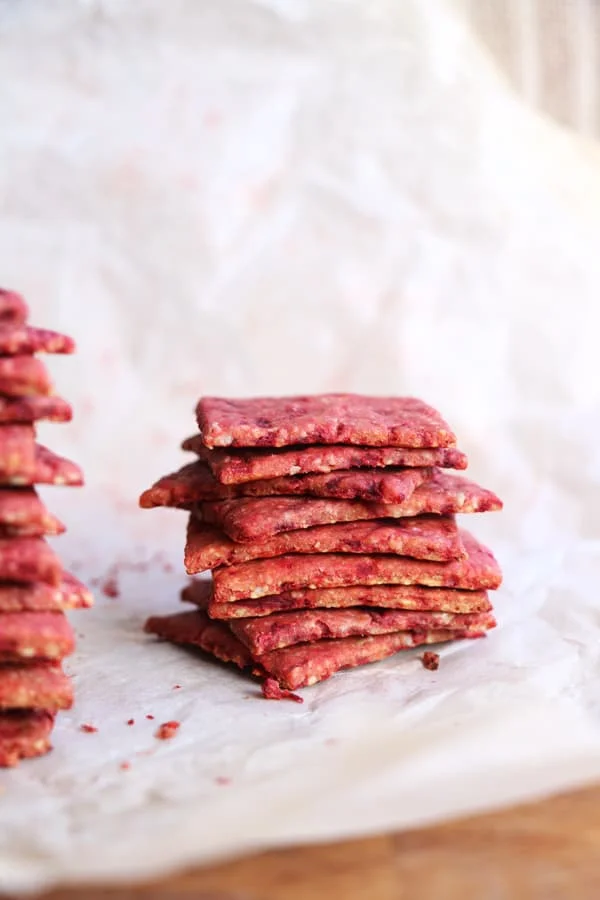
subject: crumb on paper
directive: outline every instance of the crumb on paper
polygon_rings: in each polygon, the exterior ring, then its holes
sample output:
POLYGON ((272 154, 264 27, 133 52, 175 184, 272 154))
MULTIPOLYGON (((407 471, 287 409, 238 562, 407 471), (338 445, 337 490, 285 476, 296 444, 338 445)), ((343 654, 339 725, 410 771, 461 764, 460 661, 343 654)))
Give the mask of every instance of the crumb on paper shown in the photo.
POLYGON ((86 733, 95 733, 99 730, 96 726, 89 724, 85 723, 81 725, 80 726, 80 731, 86 733))
POLYGON ((131 718, 128 720, 127 721, 127 725, 130 726, 134 725, 135 723, 135 719, 131 718))
POLYGON ((120 764, 120 770, 125 771, 130 770, 131 766, 130 762, 126 761, 125 761, 120 764))
POLYGON ((161 724, 155 733, 156 739, 167 740, 173 738, 177 733, 180 727, 180 722, 172 720, 165 723, 161 724))
POLYGON ((181 685, 179 684, 175 684, 173 687, 174 690, 181 689, 181 685))
POLYGON ((146 719, 150 720, 154 720, 154 715, 150 714, 146 714, 146 719))
POLYGON ((120 593, 116 577, 114 575, 110 575, 101 583, 101 591, 106 597, 113 598, 119 598, 120 593))
POLYGON ((439 668, 439 663, 440 659, 439 654, 432 651, 426 651, 422 657, 422 662, 424 667, 429 670, 434 671, 439 668))
POLYGON ((276 700, 282 700, 287 699, 299 703, 304 703, 303 698, 289 690, 282 689, 276 680, 272 678, 266 678, 262 684, 262 692, 265 699, 276 700))
POLYGON ((217 776, 215 779, 215 783, 218 785, 222 786, 226 786, 231 784, 231 778, 224 776, 217 776))

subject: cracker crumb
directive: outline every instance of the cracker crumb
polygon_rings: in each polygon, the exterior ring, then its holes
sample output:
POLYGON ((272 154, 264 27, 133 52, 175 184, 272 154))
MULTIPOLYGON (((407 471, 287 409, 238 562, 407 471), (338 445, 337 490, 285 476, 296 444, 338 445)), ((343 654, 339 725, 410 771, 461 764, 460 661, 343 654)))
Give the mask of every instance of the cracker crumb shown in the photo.
POLYGON ((154 720, 154 715, 150 714, 146 714, 146 719, 150 720, 154 720))
POLYGON ((129 770, 131 768, 131 764, 127 761, 125 761, 120 764, 120 770, 125 771, 129 770))
POLYGON ((437 670, 439 667, 439 661, 440 659, 439 654, 431 651, 426 651, 423 655, 422 660, 423 666, 427 669, 433 671, 437 670))
POLYGON ((155 733, 156 739, 167 740, 173 738, 180 728, 180 722, 172 720, 165 723, 161 724, 155 733))
POLYGON ((218 776, 215 778, 215 782, 217 785, 224 786, 231 784, 231 778, 223 776, 218 776))
POLYGON ((120 596, 120 592, 116 578, 114 575, 109 575, 103 582, 101 586, 101 590, 104 595, 110 598, 116 598, 120 596))
POLYGON ((262 692, 265 699, 280 700, 287 699, 299 703, 304 703, 303 698, 296 694, 288 690, 282 689, 276 680, 272 678, 266 678, 262 684, 262 692))
POLYGON ((86 733, 95 733, 99 730, 98 729, 97 727, 90 724, 85 723, 80 726, 80 731, 86 733))
POLYGON ((133 718, 129 718, 131 719, 127 720, 127 725, 130 726, 134 725, 135 724, 135 720, 133 718))

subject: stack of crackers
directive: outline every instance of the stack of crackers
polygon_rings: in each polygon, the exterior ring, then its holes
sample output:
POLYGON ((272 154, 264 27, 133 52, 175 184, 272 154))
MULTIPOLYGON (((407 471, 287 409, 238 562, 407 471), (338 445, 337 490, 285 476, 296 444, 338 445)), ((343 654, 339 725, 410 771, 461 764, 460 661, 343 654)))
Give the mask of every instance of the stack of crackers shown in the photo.
MULTIPOLYGON (((193 611, 148 619, 146 630, 170 641, 198 647, 220 660, 231 662, 261 678, 265 696, 276 698, 326 679, 339 670, 379 660, 408 648, 482 636, 496 625, 488 592, 499 587, 502 573, 491 552, 457 524, 455 515, 502 509, 498 496, 451 470, 464 470, 468 463, 448 425, 433 408, 414 398, 328 394, 285 398, 231 399, 204 397, 197 405, 199 433, 184 441, 183 448, 196 454, 197 460, 160 480, 140 498, 141 507, 178 507, 189 510, 185 563, 189 575, 212 570, 212 581, 196 580, 183 590, 182 598, 196 607, 193 611)), ((431 652, 426 661, 434 666, 438 657, 431 652)))
POLYGON ((67 336, 27 325, 28 309, 20 295, 0 289, 0 766, 15 766, 21 758, 38 756, 50 750, 50 737, 57 711, 72 706, 72 684, 63 670, 61 660, 74 650, 74 636, 63 610, 91 605, 92 597, 82 584, 63 570, 60 560, 45 539, 65 532, 65 526, 49 512, 36 491, 35 484, 81 485, 83 481, 80 468, 36 442, 36 421, 68 422, 73 414, 69 403, 54 394, 52 383, 38 353, 69 354, 75 350, 73 341, 67 336))

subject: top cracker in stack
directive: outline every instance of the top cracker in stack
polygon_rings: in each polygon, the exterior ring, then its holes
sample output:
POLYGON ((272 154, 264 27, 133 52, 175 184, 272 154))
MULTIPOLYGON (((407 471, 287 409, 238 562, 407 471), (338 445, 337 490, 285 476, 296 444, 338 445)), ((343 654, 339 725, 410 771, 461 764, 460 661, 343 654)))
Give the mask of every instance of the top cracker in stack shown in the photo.
POLYGON ((64 569, 45 537, 64 533, 66 527, 50 513, 36 491, 36 484, 80 485, 84 479, 78 466, 36 443, 35 425, 39 420, 69 421, 73 412, 67 402, 56 396, 46 368, 36 353, 67 354, 74 352, 74 342, 68 336, 27 325, 28 309, 22 297, 12 292, 0 290, 0 766, 13 766, 22 758, 36 756, 50 750, 50 737, 56 711, 71 707, 73 696, 71 682, 62 669, 62 659, 74 650, 74 634, 63 612, 67 609, 91 605, 92 599, 86 588, 64 569))
POLYGON ((343 394, 236 400, 203 397, 196 408, 200 432, 183 443, 199 460, 163 478, 141 496, 141 506, 177 506, 190 510, 185 558, 188 573, 213 570, 212 586, 200 581, 185 590, 182 598, 197 605, 198 611, 150 619, 146 629, 174 642, 194 644, 220 658, 234 662, 265 678, 267 696, 312 684, 343 668, 382 658, 404 648, 463 637, 480 637, 495 624, 486 592, 499 586, 502 576, 491 553, 456 525, 455 514, 502 508, 494 493, 442 468, 466 469, 467 457, 455 447, 456 437, 438 412, 415 398, 377 398, 343 394))

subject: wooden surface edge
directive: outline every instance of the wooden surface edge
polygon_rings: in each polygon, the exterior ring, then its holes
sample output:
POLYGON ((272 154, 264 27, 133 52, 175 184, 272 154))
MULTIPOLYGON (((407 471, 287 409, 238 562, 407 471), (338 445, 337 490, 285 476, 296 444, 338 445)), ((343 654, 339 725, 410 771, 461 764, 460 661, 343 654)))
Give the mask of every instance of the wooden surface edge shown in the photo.
POLYGON ((197 900, 315 900, 322 897, 338 900, 480 900, 556 900, 563 897, 572 900, 600 899, 600 785, 498 812, 471 817, 431 827, 359 840, 267 852, 137 885, 85 887, 57 890, 42 896, 38 900, 86 900, 138 898, 168 900, 193 897, 197 900))

